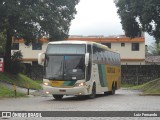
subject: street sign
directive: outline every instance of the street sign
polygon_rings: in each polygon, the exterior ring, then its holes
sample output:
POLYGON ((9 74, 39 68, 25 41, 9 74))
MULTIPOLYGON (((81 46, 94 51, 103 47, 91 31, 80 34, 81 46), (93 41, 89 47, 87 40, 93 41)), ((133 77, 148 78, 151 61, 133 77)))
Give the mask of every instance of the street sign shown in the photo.
POLYGON ((4 59, 2 58, 0 58, 0 72, 4 72, 4 59))

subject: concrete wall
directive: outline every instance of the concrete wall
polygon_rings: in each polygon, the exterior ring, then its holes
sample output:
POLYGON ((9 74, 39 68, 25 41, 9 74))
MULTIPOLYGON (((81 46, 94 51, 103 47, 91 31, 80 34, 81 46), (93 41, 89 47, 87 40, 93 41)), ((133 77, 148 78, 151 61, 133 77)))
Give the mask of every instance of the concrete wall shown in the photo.
MULTIPOLYGON (((38 55, 39 53, 44 52, 46 51, 47 45, 49 43, 43 43, 42 46, 42 50, 32 50, 32 45, 27 46, 23 43, 19 43, 19 50, 21 50, 23 57, 23 62, 26 63, 32 63, 32 61, 37 61, 38 55)), ((12 50, 12 54, 14 51, 18 51, 16 50, 12 50)))
POLYGON ((145 44, 144 42, 140 42, 139 45, 139 51, 132 51, 132 43, 125 43, 125 46, 123 47, 122 48, 121 43, 111 43, 111 49, 115 49, 115 50, 119 51, 119 52, 121 56, 121 64, 124 65, 128 64, 129 65, 144 65, 145 63, 145 59, 144 61, 145 57, 145 44))
POLYGON ((137 85, 145 83, 152 80, 156 79, 160 77, 160 65, 122 65, 121 67, 122 79, 122 83, 129 84, 133 84, 137 85))
POLYGON ((20 43, 19 48, 20 49, 22 53, 24 58, 32 58, 37 59, 38 55, 38 53, 43 52, 45 52, 47 47, 47 43, 43 43, 42 46, 42 50, 32 50, 32 45, 28 46, 27 47, 24 43, 20 43))
POLYGON ((111 43, 111 48, 114 49, 118 50, 120 52, 121 56, 122 59, 126 58, 131 59, 140 59, 140 58, 144 59, 145 57, 145 44, 143 43, 139 43, 139 49, 140 47, 139 51, 132 51, 132 43, 125 43, 125 46, 123 47, 122 48, 121 43, 111 43))

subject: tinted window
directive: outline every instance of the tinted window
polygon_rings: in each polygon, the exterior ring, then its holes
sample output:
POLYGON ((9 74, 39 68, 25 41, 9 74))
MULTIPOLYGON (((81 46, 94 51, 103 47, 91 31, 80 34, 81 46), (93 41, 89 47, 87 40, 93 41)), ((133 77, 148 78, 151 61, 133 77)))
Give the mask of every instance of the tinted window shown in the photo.
POLYGON ((125 45, 125 43, 121 43, 121 47, 124 47, 125 45))
POLYGON ((87 52, 90 53, 91 53, 91 45, 87 45, 87 52))
POLYGON ((12 43, 12 50, 19 50, 19 43, 12 43))
POLYGON ((132 51, 139 51, 139 43, 132 43, 132 51))
POLYGON ((40 43, 32 43, 32 50, 42 50, 42 44, 40 43))
POLYGON ((73 56, 69 55, 62 55, 64 56, 57 55, 59 56, 53 55, 48 55, 46 56, 45 65, 45 76, 47 79, 58 80, 77 80, 84 79, 85 77, 85 70, 84 55, 71 55, 73 56))
POLYGON ((91 72, 92 64, 92 49, 91 45, 87 45, 87 52, 90 53, 89 59, 89 63, 87 67, 86 74, 86 80, 89 81, 91 76, 91 72))

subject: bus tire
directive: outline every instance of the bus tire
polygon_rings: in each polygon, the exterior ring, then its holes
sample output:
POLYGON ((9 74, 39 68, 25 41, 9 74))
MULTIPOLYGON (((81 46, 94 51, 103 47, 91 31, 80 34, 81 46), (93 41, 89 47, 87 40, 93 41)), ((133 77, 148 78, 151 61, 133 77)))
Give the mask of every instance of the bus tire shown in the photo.
POLYGON ((107 90, 105 93, 104 91, 104 95, 109 95, 109 92, 107 90))
POLYGON ((111 94, 114 95, 115 93, 116 88, 114 84, 113 83, 112 88, 111 94))
POLYGON ((115 90, 117 90, 117 81, 115 84, 115 90))
POLYGON ((92 92, 89 96, 90 99, 94 99, 96 96, 96 84, 94 83, 92 87, 92 92))
POLYGON ((63 97, 63 95, 53 95, 53 97, 57 100, 61 100, 63 97))

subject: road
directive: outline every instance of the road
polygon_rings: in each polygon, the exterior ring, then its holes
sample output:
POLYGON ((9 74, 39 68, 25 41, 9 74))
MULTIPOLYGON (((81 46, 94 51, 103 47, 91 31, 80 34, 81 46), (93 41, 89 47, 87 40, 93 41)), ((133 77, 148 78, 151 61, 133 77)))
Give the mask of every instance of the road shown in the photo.
MULTIPOLYGON (((0 98, 0 111, 160 111, 160 96, 141 96, 139 95, 141 92, 137 90, 119 89, 121 90, 117 90, 115 95, 98 95, 97 98, 93 99, 89 99, 79 98, 72 96, 67 96, 63 98, 63 99, 59 101, 55 100, 52 96, 43 96, 45 95, 39 96, 35 96, 37 97, 32 96, 25 98, 0 98)), ((158 120, 158 118, 154 116, 154 120, 158 120)), ((58 118, 61 119, 63 118, 58 118)))

